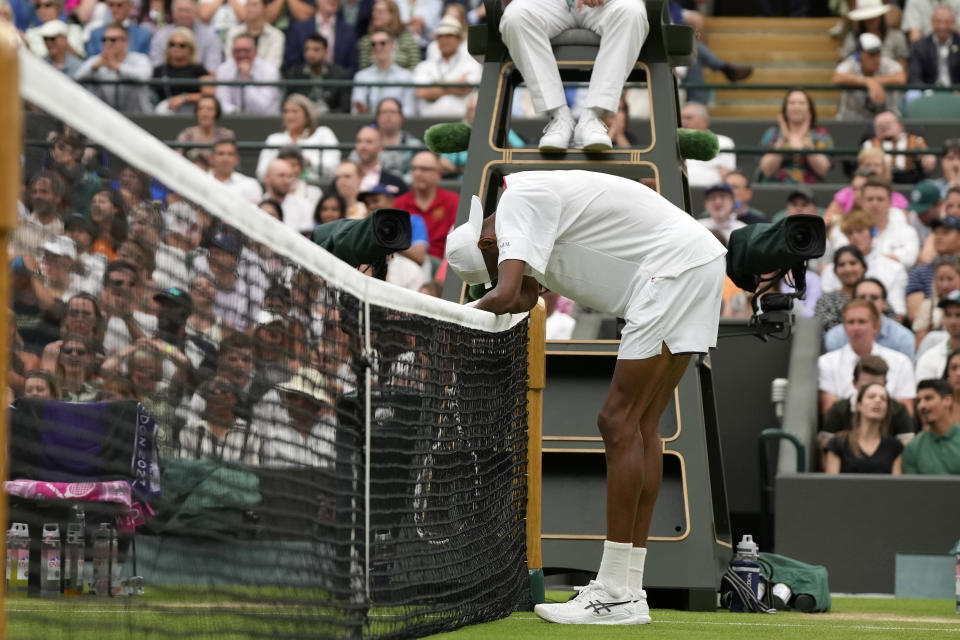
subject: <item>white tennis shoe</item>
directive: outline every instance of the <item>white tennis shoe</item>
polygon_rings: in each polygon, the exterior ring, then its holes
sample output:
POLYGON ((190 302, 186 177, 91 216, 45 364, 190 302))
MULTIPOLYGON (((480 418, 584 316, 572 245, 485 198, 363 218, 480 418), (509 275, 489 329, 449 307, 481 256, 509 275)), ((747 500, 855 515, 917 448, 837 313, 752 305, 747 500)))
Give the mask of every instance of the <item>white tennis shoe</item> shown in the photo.
POLYGON ((539 151, 547 153, 561 153, 567 151, 573 136, 575 123, 570 115, 567 112, 554 116, 548 123, 543 131, 543 135, 539 142, 539 151))
POLYGON ((633 611, 634 615, 633 620, 630 624, 651 624, 651 618, 645 590, 643 590, 633 594, 633 611))
MULTIPOLYGON (((599 583, 592 580, 588 585, 579 589, 579 594, 567 602, 536 605, 534 610, 537 615, 547 621, 564 624, 628 625, 637 623, 635 602, 628 593, 620 597, 614 597, 599 583)), ((646 620, 649 622, 649 613, 646 620)))
POLYGON ((598 152, 612 149, 612 143, 608 134, 608 130, 605 124, 595 116, 584 114, 577 123, 574 132, 574 144, 575 148, 581 148, 586 152, 598 152))

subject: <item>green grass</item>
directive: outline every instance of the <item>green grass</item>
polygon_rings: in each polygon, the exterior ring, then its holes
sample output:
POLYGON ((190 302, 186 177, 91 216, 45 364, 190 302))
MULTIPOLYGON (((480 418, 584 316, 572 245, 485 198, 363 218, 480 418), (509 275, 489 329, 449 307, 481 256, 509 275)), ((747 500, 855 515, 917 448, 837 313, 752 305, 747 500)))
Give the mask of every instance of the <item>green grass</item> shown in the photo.
MULTIPOLYGON (((209 590, 182 589, 175 592, 148 590, 145 596, 131 600, 85 598, 64 600, 8 599, 6 605, 9 639, 82 640, 212 638, 227 640, 247 638, 250 631, 275 639, 306 637, 330 628, 342 614, 333 606, 292 607, 279 605, 279 599, 294 595, 281 588, 238 604, 239 592, 212 594, 209 590)), ((960 638, 960 620, 952 600, 903 600, 860 598, 835 598, 829 614, 805 614, 779 611, 776 615, 653 610, 654 623, 646 627, 603 627, 554 625, 542 621, 531 612, 519 612, 503 620, 469 627, 450 633, 431 636, 434 640, 481 640, 485 639, 562 640, 617 640, 644 636, 661 640, 684 639, 694 640, 783 638, 788 639, 872 640, 930 638, 960 638)), ((548 592, 548 601, 563 601, 569 596, 569 592, 548 592)))
MULTIPOLYGON (((714 612, 690 612, 671 610, 652 610, 654 622, 648 627, 607 627, 583 625, 558 625, 544 622, 531 612, 517 613, 504 620, 465 628, 454 632, 430 636, 434 640, 474 640, 514 638, 526 640, 613 640, 646 637, 661 640, 768 639, 827 640, 873 640, 931 638, 960 638, 960 616, 955 613, 955 602, 951 600, 906 600, 863 598, 834 598, 831 612, 824 614, 806 614, 780 611, 773 615, 759 614, 735 614, 721 610, 714 612)), ((570 596, 569 592, 548 592, 547 601, 564 601, 570 596)))

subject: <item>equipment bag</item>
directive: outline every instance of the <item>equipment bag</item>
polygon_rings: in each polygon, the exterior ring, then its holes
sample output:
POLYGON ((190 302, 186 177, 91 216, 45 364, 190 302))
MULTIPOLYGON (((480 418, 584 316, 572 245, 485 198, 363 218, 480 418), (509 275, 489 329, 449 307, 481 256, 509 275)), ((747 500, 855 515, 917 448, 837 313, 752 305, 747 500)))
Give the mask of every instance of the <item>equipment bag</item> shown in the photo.
POLYGON ((822 566, 809 564, 784 556, 772 553, 760 552, 759 557, 761 572, 770 585, 783 583, 789 586, 795 596, 803 594, 812 597, 815 603, 809 612, 825 612, 831 609, 831 600, 828 583, 828 573, 826 568, 822 566))

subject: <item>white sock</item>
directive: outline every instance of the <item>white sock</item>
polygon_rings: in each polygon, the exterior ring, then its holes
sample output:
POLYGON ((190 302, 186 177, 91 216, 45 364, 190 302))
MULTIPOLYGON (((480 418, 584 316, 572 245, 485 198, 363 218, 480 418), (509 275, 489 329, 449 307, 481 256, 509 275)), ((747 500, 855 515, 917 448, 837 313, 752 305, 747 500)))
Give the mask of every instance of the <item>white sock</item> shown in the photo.
POLYGON ((636 594, 642 590, 645 559, 647 551, 646 547, 633 547, 630 556, 628 575, 628 587, 630 592, 636 594))
POLYGON ((630 563, 632 543, 619 543, 605 540, 603 554, 597 577, 597 581, 604 586, 610 595, 618 597, 626 593, 628 584, 627 580, 630 563))
POLYGON ((550 115, 551 119, 560 117, 564 117, 571 120, 573 119, 571 111, 567 105, 562 106, 554 109, 549 110, 548 113, 550 115))

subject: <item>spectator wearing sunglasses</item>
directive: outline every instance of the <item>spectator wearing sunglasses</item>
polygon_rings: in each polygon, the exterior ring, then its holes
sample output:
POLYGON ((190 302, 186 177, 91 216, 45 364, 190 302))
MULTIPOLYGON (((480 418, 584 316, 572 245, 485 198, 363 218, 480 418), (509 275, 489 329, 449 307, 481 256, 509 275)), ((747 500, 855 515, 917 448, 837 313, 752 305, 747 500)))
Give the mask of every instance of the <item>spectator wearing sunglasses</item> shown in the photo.
MULTIPOLYGON (((191 80, 213 79, 213 75, 202 64, 198 63, 197 50, 198 44, 192 31, 185 27, 177 27, 168 34, 163 63, 154 68, 153 75, 154 79, 191 80)), ((160 102, 156 108, 156 112, 166 114, 175 112, 194 113, 196 105, 204 93, 213 94, 213 87, 203 87, 199 84, 178 84, 166 83, 155 87, 155 93, 160 102)))
POLYGON ((83 29, 79 24, 67 24, 61 15, 63 7, 61 0, 34 0, 34 7, 37 19, 37 26, 29 27, 24 33, 24 37, 30 50, 41 57, 45 57, 48 53, 44 38, 43 26, 50 22, 60 22, 67 30, 67 39, 69 48, 74 55, 81 58, 85 56, 83 29))
POLYGON ((94 379, 92 368, 94 351, 89 341, 81 335, 71 334, 64 338, 57 364, 56 379, 62 391, 62 399, 69 402, 93 402, 98 400, 100 396, 100 389, 99 382, 94 379))
MULTIPOLYGON (((74 73, 74 79, 79 82, 90 79, 104 81, 131 80, 146 81, 151 77, 152 71, 150 60, 145 54, 129 51, 128 28, 119 23, 113 23, 105 28, 103 39, 103 52, 90 58, 74 73)), ((118 111, 125 112, 145 113, 151 111, 149 88, 141 84, 94 84, 89 88, 95 95, 118 111)))
POLYGON ((102 310, 107 322, 104 340, 104 348, 107 355, 111 355, 144 337, 153 335, 157 327, 156 316, 145 313, 139 308, 136 292, 139 282, 139 272, 135 264, 122 260, 115 260, 107 266, 103 282, 104 286, 101 298, 102 310))
POLYGON ((72 53, 67 39, 68 31, 67 25, 61 21, 56 20, 45 23, 39 27, 39 31, 47 50, 44 60, 68 76, 72 77, 82 64, 82 60, 72 53))
POLYGON ((415 96, 413 87, 405 87, 389 86, 391 82, 412 83, 413 77, 410 71, 399 66, 394 61, 396 42, 394 35, 385 28, 376 28, 368 35, 372 49, 373 64, 357 72, 353 79, 358 82, 380 82, 381 86, 354 86, 351 98, 352 113, 367 113, 374 112, 381 101, 386 98, 393 98, 406 107, 405 115, 414 115, 415 96))
MULTIPOLYGON (((126 25, 129 40, 128 49, 130 51, 149 55, 152 34, 150 30, 146 28, 131 22, 130 17, 132 5, 130 0, 106 0, 105 3, 111 15, 111 22, 126 25)), ((106 25, 95 29, 91 32, 86 44, 86 50, 88 57, 100 54, 103 49, 103 39, 106 29, 106 25)))
POLYGON ((221 42, 216 33, 197 19, 196 4, 193 0, 174 0, 171 4, 171 10, 173 21, 157 31, 151 40, 150 58, 153 66, 161 66, 167 58, 169 40, 173 38, 173 32, 178 29, 183 28, 191 31, 195 42, 193 56, 209 73, 213 73, 222 61, 223 57, 223 50, 221 42))

